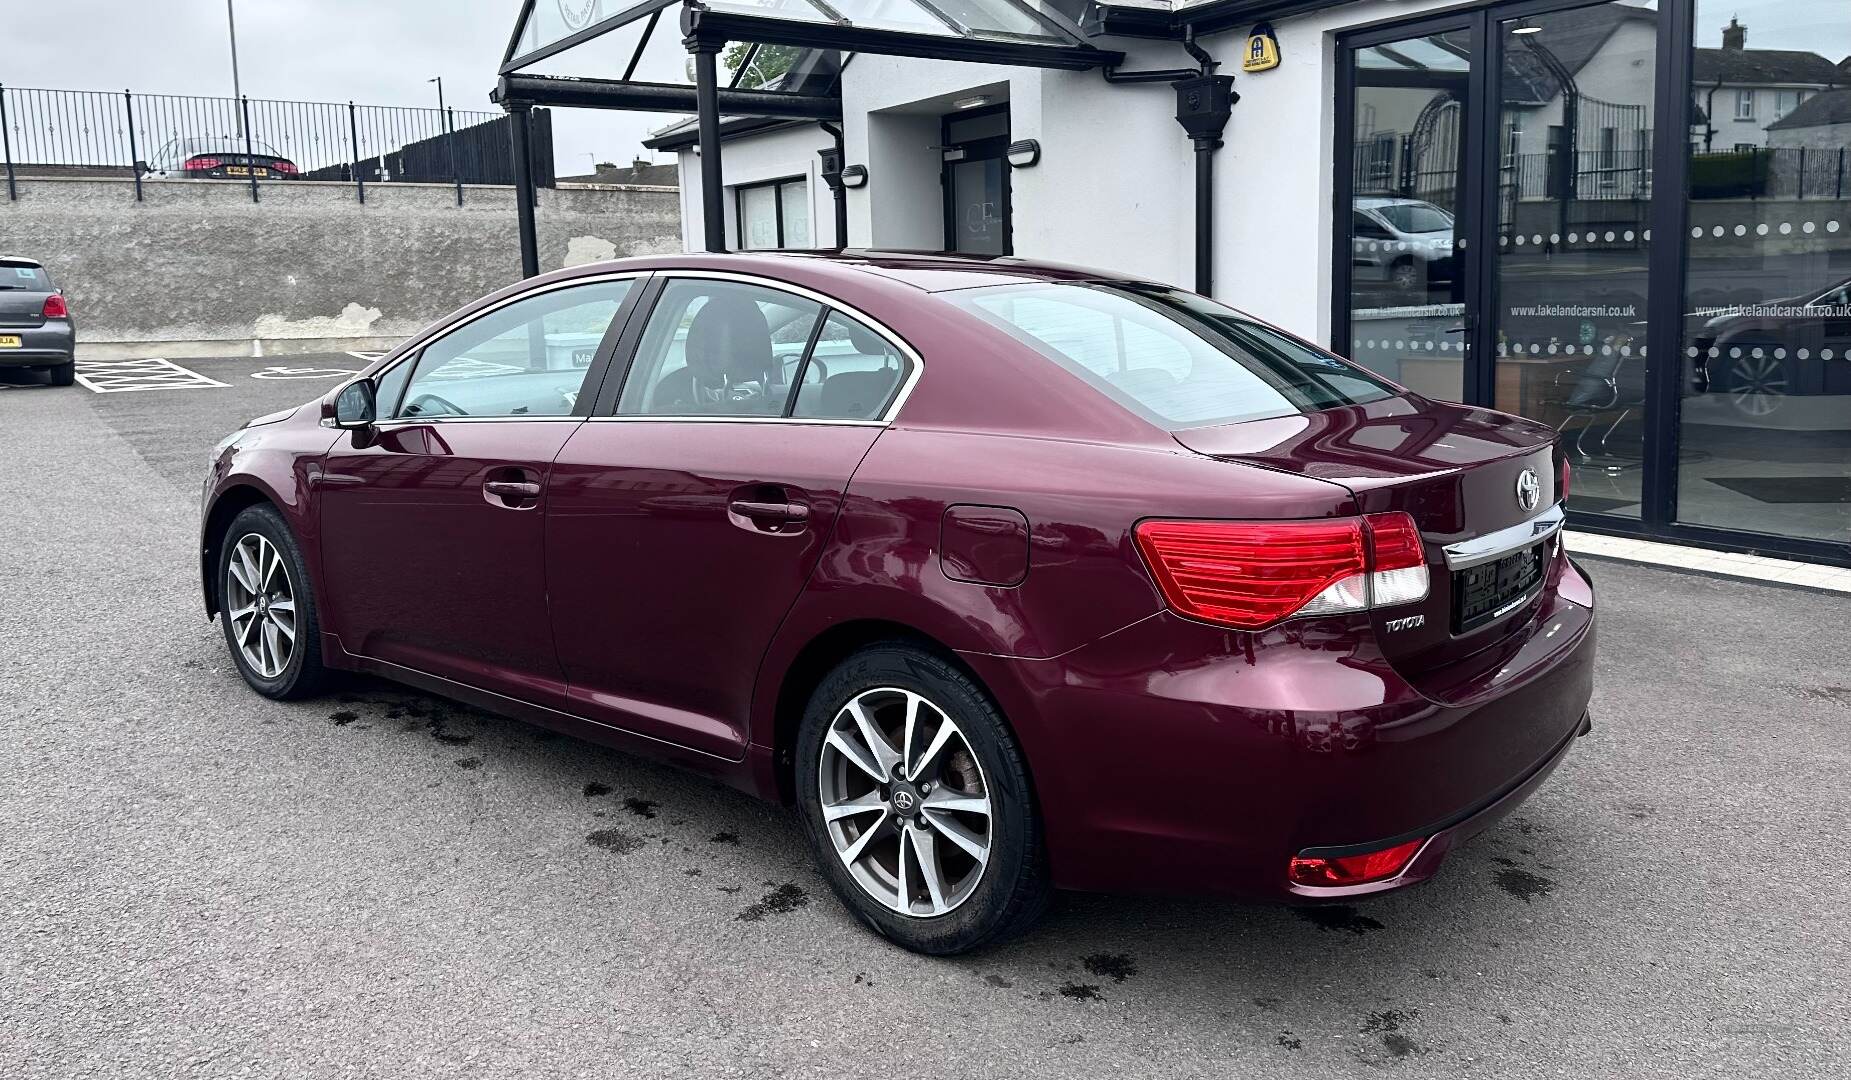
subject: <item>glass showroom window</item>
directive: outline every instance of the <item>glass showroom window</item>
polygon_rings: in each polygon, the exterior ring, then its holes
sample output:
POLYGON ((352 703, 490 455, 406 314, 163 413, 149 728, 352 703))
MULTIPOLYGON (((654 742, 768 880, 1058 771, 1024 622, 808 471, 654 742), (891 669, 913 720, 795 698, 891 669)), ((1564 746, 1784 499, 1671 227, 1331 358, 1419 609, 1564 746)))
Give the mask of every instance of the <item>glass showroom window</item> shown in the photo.
POLYGON ((1851 88, 1828 88, 1834 66, 1851 52, 1851 12, 1841 5, 1763 4, 1746 44, 1720 36, 1736 9, 1732 0, 1698 0, 1695 20, 1697 85, 1719 55, 1744 51, 1772 81, 1819 80, 1819 92, 1802 105, 1782 92, 1782 119, 1756 118, 1757 144, 1737 149, 1739 135, 1694 115, 1689 180, 1690 211, 1680 384, 1677 519, 1684 523, 1842 543, 1851 537, 1851 217, 1851 126, 1840 121, 1851 108, 1851 88), (1771 47, 1796 42, 1811 43, 1804 52, 1771 47))
POLYGON ((762 250, 812 247, 807 181, 801 177, 737 187, 738 248, 742 250, 762 250))

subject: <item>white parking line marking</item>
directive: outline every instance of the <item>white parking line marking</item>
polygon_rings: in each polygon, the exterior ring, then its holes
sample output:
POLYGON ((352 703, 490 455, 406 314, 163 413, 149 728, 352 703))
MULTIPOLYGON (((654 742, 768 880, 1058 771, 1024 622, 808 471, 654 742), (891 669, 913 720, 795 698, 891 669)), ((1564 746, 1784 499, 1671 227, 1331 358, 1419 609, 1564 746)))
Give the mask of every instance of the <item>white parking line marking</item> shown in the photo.
POLYGON ((251 378, 263 380, 285 380, 338 378, 357 374, 357 370, 326 368, 298 368, 282 366, 275 366, 251 373, 251 378))
POLYGON ((372 362, 385 354, 381 352, 349 351, 345 354, 368 363, 372 362))
POLYGON ((135 360, 109 362, 95 361, 78 361, 75 381, 97 394, 152 390, 198 388, 224 388, 229 386, 162 358, 148 358, 135 360))

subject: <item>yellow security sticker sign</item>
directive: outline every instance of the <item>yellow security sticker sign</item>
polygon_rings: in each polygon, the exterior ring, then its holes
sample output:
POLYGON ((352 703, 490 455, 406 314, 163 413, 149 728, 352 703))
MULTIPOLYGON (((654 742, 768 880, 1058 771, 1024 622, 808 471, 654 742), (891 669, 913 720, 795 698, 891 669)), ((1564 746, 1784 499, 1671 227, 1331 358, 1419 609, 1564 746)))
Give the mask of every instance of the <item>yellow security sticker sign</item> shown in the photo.
POLYGON ((1280 65, 1280 53, 1277 38, 1270 23, 1262 23, 1253 27, 1248 39, 1242 70, 1249 73, 1269 70, 1280 65))

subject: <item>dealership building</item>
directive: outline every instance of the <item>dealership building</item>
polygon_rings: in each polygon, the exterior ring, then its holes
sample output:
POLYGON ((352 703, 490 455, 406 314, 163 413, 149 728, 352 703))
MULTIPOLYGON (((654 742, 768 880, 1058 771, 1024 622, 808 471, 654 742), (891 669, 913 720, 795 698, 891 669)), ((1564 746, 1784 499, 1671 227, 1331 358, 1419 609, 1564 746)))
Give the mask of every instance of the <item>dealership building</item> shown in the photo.
POLYGON ((519 117, 534 104, 696 113, 660 129, 648 145, 679 154, 685 242, 690 250, 862 248, 946 250, 1090 265, 1197 289, 1320 343, 1427 396, 1511 410, 1560 429, 1574 465, 1571 512, 1582 528, 1851 565, 1851 5, 1767 0, 1544 0, 1475 4, 1387 0, 525 0, 497 95, 519 117))

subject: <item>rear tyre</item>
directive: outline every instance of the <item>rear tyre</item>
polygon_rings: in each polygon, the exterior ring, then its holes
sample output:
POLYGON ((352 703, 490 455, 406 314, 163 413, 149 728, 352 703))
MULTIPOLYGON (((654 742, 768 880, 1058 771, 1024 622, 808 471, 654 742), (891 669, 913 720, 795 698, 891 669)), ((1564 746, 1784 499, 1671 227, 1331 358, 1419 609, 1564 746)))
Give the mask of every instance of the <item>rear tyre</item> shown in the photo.
POLYGON ((233 519, 220 540, 217 573, 220 622, 232 658, 244 680, 259 693, 276 700, 309 697, 320 691, 328 676, 321 657, 318 617, 304 559, 290 531, 276 508, 263 503, 245 508, 233 519))
POLYGON ((904 642, 872 645, 847 659, 820 682, 802 718, 796 749, 796 795, 809 843, 824 875, 842 902, 873 931, 903 947, 932 955, 962 954, 1023 931, 1044 911, 1052 894, 1042 833, 1024 758, 1000 712, 970 676, 937 655, 904 642))
POLYGON ((54 387, 68 387, 74 385, 75 375, 75 362, 54 366, 48 369, 50 385, 54 387))

